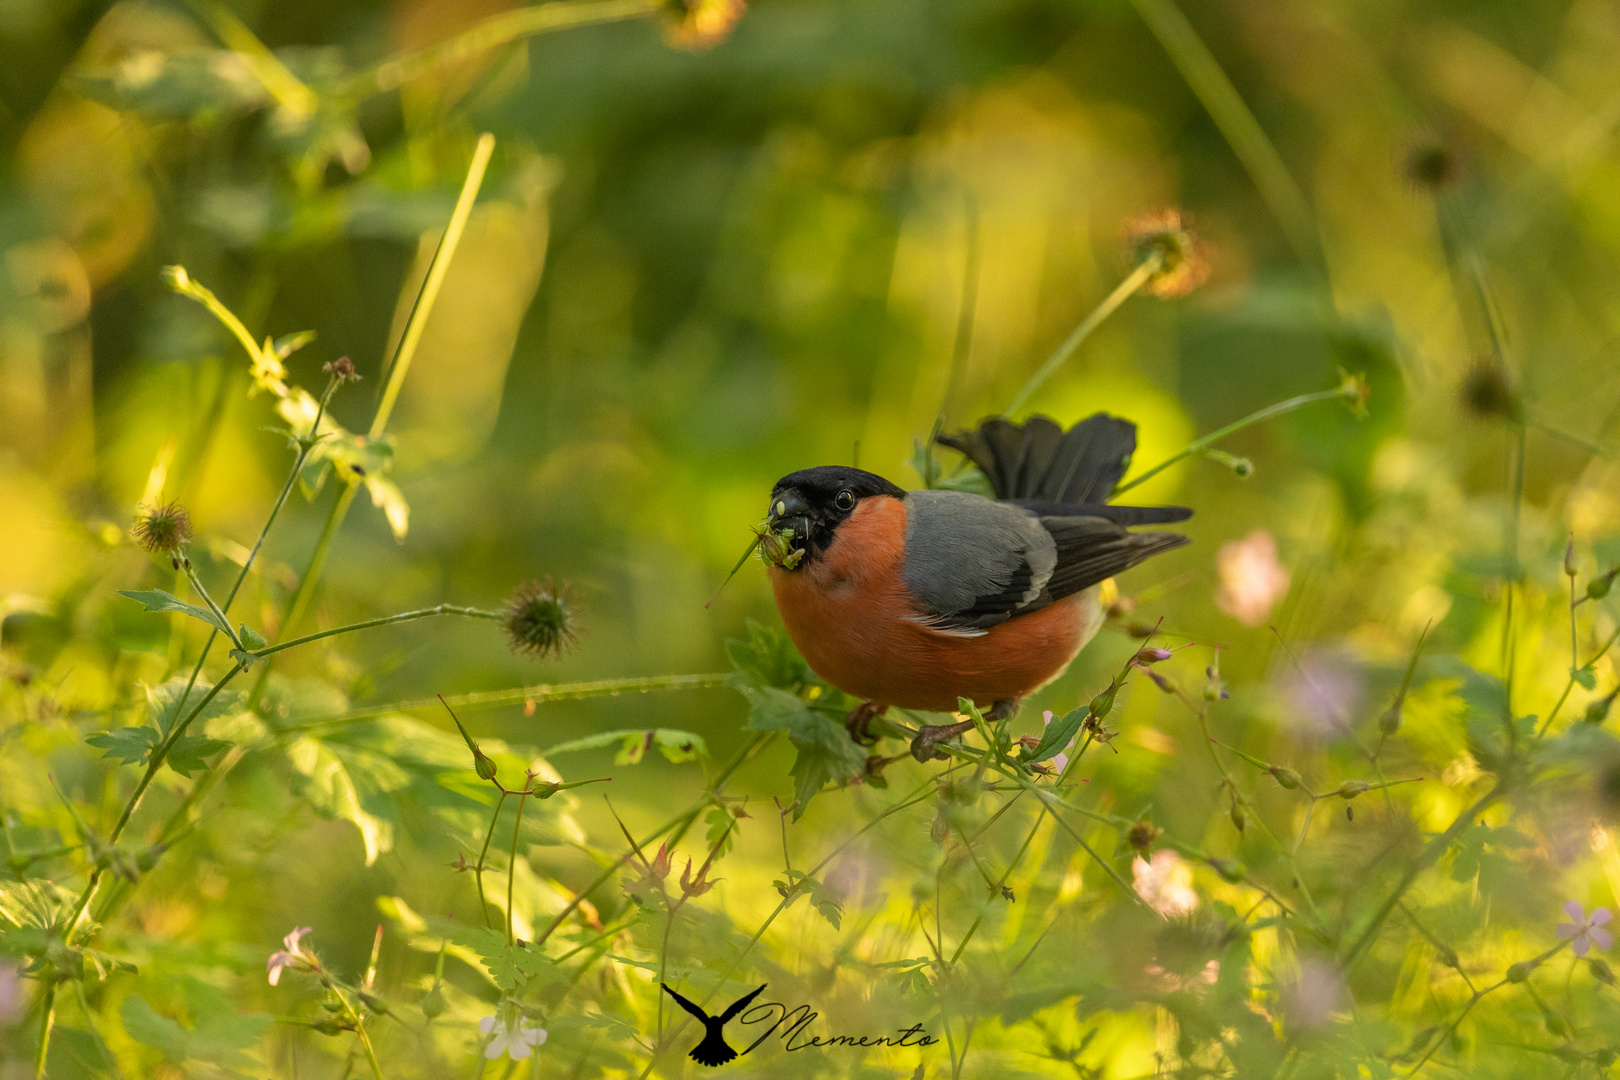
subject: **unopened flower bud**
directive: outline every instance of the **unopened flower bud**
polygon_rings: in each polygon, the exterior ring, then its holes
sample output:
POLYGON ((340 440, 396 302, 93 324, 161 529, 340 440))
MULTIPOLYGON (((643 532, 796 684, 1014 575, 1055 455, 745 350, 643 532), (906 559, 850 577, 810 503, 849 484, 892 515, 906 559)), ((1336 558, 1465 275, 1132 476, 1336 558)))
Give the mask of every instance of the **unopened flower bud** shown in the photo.
POLYGON ((1588 583, 1586 593, 1589 598, 1595 600, 1605 597, 1611 590, 1616 571, 1611 571, 1607 574, 1595 578, 1588 583))
POLYGON ((1337 792, 1340 797, 1349 800, 1356 797, 1370 789, 1370 785, 1364 781, 1346 780, 1340 787, 1337 792))
POLYGON ((1587 705, 1583 718, 1587 723, 1600 724, 1606 719, 1615 698, 1612 694, 1603 698, 1594 700, 1587 705))
POLYGON ((379 1015, 387 1014, 389 1010, 388 1003, 383 999, 361 989, 357 995, 368 1010, 379 1015))
POLYGON ((497 764, 479 749, 474 748, 475 768, 478 776, 485 780, 493 780, 497 773, 497 764))
POLYGON ((1241 881, 1245 874, 1245 867, 1240 861, 1233 859, 1224 859, 1214 858, 1210 860, 1210 864, 1224 880, 1230 883, 1236 883, 1241 881))
POLYGON ((1100 721, 1107 716, 1113 706, 1117 685, 1111 683, 1107 690, 1093 698, 1088 707, 1089 714, 1100 721))
POLYGON ((1129 829, 1126 836, 1128 845, 1133 849, 1142 853, 1146 853, 1162 834, 1162 830, 1145 820, 1137 820, 1129 829))
POLYGON ((1135 658, 1139 664, 1149 664, 1171 659, 1172 653, 1169 649, 1153 647, 1139 650, 1135 658))
POLYGON ((1507 969, 1505 977, 1508 982, 1521 983, 1527 979, 1531 969, 1525 962, 1518 962, 1513 964, 1507 969))
POLYGON ((1616 977, 1607 962, 1599 958, 1588 958, 1588 963, 1592 974, 1599 982, 1612 987, 1616 985, 1616 977))
POLYGON ((420 1009, 427 1019, 432 1020, 443 1014, 446 1008, 446 1001, 438 983, 433 988, 423 997, 420 1003, 420 1009))
POLYGON ((1385 735, 1393 735, 1398 732, 1402 724, 1403 702, 1402 698, 1398 697, 1381 716, 1379 722, 1380 731, 1385 735))
POLYGON ((1573 533, 1570 533, 1567 542, 1563 562, 1564 573, 1573 579, 1578 573, 1573 533))
POLYGON ((1302 784, 1302 779, 1296 771, 1286 766, 1272 765, 1268 768, 1271 774, 1281 787, 1290 790, 1296 789, 1302 784))
POLYGON ((1241 835, 1246 831, 1247 815, 1241 803, 1235 800, 1231 803, 1229 815, 1234 826, 1241 835))

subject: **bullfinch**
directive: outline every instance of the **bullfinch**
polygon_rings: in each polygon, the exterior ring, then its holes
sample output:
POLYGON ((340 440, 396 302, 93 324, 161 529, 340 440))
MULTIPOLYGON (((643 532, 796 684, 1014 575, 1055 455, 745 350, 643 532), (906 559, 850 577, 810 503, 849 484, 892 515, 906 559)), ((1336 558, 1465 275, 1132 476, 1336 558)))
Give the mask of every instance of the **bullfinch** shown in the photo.
MULTIPOLYGON (((995 498, 954 490, 905 490, 873 473, 850 467, 823 466, 790 473, 774 485, 766 521, 768 573, 780 614, 792 640, 817 676, 864 703, 849 714, 850 735, 862 742, 867 721, 891 707, 951 713, 965 697, 998 718, 1013 714, 1021 698, 1059 677, 1104 621, 1098 597, 1100 583, 1149 557, 1188 543, 1187 536, 1169 532, 1129 532, 1128 526, 1184 521, 1192 512, 1182 507, 1128 507, 1107 504, 1135 450, 1135 425, 1099 412, 1067 430, 1039 415, 1017 425, 998 416, 969 431, 938 435, 937 442, 963 452, 987 477, 995 498)), ((936 745, 969 729, 969 722, 923 727, 910 748, 919 761, 939 756, 936 745)))

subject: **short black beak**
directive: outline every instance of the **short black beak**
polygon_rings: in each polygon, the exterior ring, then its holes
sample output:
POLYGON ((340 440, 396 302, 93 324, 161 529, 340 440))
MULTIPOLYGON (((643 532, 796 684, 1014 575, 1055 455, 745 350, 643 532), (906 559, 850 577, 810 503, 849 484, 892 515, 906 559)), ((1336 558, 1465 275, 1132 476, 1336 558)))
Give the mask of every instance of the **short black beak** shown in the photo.
POLYGON ((773 493, 773 499, 767 517, 772 527, 781 528, 793 518, 809 518, 810 508, 807 502, 797 491, 790 489, 773 493))

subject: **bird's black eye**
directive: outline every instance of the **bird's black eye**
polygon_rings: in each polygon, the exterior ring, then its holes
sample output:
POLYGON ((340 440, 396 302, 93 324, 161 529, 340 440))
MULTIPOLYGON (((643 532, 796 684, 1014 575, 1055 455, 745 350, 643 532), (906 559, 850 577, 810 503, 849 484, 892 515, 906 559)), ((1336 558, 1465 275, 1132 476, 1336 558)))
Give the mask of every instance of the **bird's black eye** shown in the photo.
POLYGON ((835 506, 842 511, 849 511, 854 507, 856 500, 852 492, 846 489, 838 492, 835 497, 835 506))

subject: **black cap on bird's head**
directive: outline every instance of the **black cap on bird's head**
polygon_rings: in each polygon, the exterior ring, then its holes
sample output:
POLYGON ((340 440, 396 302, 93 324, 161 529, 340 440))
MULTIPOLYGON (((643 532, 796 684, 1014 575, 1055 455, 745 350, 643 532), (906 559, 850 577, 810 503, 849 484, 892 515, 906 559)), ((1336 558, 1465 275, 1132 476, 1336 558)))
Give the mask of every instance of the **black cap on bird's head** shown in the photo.
POLYGON ((906 492, 880 476, 853 467, 822 466, 794 472, 780 479, 773 488, 766 524, 779 539, 782 550, 778 553, 771 552, 769 538, 765 540, 767 558, 779 566, 792 570, 819 555, 829 544, 838 525, 852 514, 862 499, 874 497, 904 498, 906 492))

